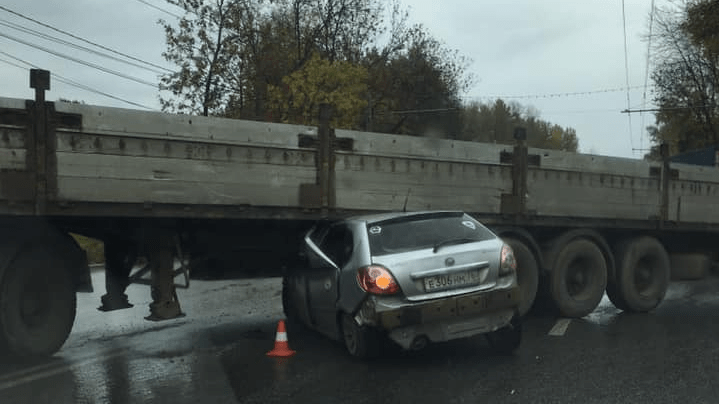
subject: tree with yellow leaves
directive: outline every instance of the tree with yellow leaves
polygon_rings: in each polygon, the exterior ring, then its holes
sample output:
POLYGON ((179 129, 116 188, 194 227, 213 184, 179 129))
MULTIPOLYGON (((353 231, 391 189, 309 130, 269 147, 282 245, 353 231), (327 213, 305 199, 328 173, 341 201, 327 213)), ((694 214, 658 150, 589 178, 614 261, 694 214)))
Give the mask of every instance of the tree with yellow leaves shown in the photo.
POLYGON ((317 125, 319 116, 319 105, 325 103, 332 106, 334 113, 330 123, 332 127, 352 129, 356 128, 361 113, 367 105, 365 97, 367 90, 367 69, 345 61, 337 61, 331 62, 314 54, 301 68, 283 78, 281 86, 269 86, 268 93, 270 114, 276 119, 286 123, 310 125, 317 125))

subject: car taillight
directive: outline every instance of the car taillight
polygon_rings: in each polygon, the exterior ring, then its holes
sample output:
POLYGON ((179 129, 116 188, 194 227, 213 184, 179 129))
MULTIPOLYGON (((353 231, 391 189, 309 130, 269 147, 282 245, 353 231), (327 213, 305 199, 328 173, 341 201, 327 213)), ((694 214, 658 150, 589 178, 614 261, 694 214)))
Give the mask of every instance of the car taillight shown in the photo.
POLYGON ((500 264, 499 271, 499 276, 504 276, 509 275, 515 272, 517 268, 517 263, 513 251, 509 245, 504 244, 501 250, 500 264))
POLYGON ((367 292, 373 294, 393 294, 399 292, 399 287, 394 278, 388 269, 378 265, 370 265, 372 266, 363 267, 358 270, 357 279, 361 288, 367 292))

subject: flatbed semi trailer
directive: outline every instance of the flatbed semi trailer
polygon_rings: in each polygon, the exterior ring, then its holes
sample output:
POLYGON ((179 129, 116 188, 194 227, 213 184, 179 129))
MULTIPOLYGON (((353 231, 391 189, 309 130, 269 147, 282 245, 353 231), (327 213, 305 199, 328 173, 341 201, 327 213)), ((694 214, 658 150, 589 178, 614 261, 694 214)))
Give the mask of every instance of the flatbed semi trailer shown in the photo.
POLYGON ((672 257, 703 257, 706 262, 716 259, 715 247, 719 238, 719 171, 715 168, 672 163, 665 149, 662 163, 529 148, 522 130, 517 130, 515 146, 330 129, 330 108, 323 106, 318 127, 150 112, 44 100, 50 74, 36 69, 30 74, 35 100, 0 99, 0 349, 21 356, 48 355, 60 349, 70 331, 75 316, 76 292, 93 290, 86 257, 69 233, 78 233, 104 241, 107 279, 101 309, 113 310, 131 306, 123 291, 138 275, 130 273, 138 257, 145 257, 152 287, 151 321, 181 316, 173 276, 201 266, 244 265, 242 256, 262 256, 261 276, 281 275, 282 265, 295 265, 302 234, 317 220, 381 211, 464 210, 479 219, 511 244, 517 256, 523 315, 539 297, 550 302, 562 316, 581 317, 593 311, 606 291, 613 304, 624 311, 649 312, 663 300, 672 272, 672 257))

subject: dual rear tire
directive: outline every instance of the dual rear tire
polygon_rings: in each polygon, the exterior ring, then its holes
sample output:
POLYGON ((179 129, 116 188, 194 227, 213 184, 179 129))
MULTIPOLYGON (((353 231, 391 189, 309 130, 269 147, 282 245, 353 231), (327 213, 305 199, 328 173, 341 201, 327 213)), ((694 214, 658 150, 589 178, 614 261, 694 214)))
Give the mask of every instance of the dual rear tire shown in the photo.
POLYGON ((664 299, 670 278, 670 265, 669 258, 663 246, 657 239, 645 236, 622 240, 610 252, 600 244, 589 238, 576 238, 560 244, 555 242, 553 270, 549 273, 548 286, 548 294, 561 316, 573 318, 586 316, 597 307, 606 291, 611 302, 620 310, 632 312, 646 312, 655 308, 664 299), (616 265, 613 276, 609 276, 610 262, 609 254, 613 254, 616 265))
POLYGON ((615 276, 607 286, 607 295, 615 306, 622 310, 632 312, 648 312, 660 304, 664 297, 669 284, 671 273, 670 259, 661 243, 652 237, 638 237, 619 242, 614 250, 617 266, 615 276))
POLYGON ((598 245, 589 239, 579 238, 568 242, 559 249, 554 262, 554 267, 550 274, 549 285, 549 294, 560 315, 571 318, 582 317, 592 312, 599 304, 603 296, 607 283, 607 266, 605 258, 598 245))

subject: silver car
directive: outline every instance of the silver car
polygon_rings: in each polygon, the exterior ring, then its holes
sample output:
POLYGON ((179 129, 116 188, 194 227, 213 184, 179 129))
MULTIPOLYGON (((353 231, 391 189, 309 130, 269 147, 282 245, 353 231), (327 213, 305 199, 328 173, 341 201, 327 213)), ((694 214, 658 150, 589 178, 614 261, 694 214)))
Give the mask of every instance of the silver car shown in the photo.
POLYGON ((435 212, 397 213, 362 216, 316 225, 304 238, 305 267, 288 271, 283 280, 283 306, 289 322, 297 321, 334 339, 343 340, 350 354, 359 358, 377 355, 382 338, 388 337, 404 349, 420 349, 428 343, 486 334, 491 345, 503 353, 511 353, 520 345, 521 336, 518 309, 520 295, 516 279, 516 262, 511 248, 484 226, 464 212, 435 212))

